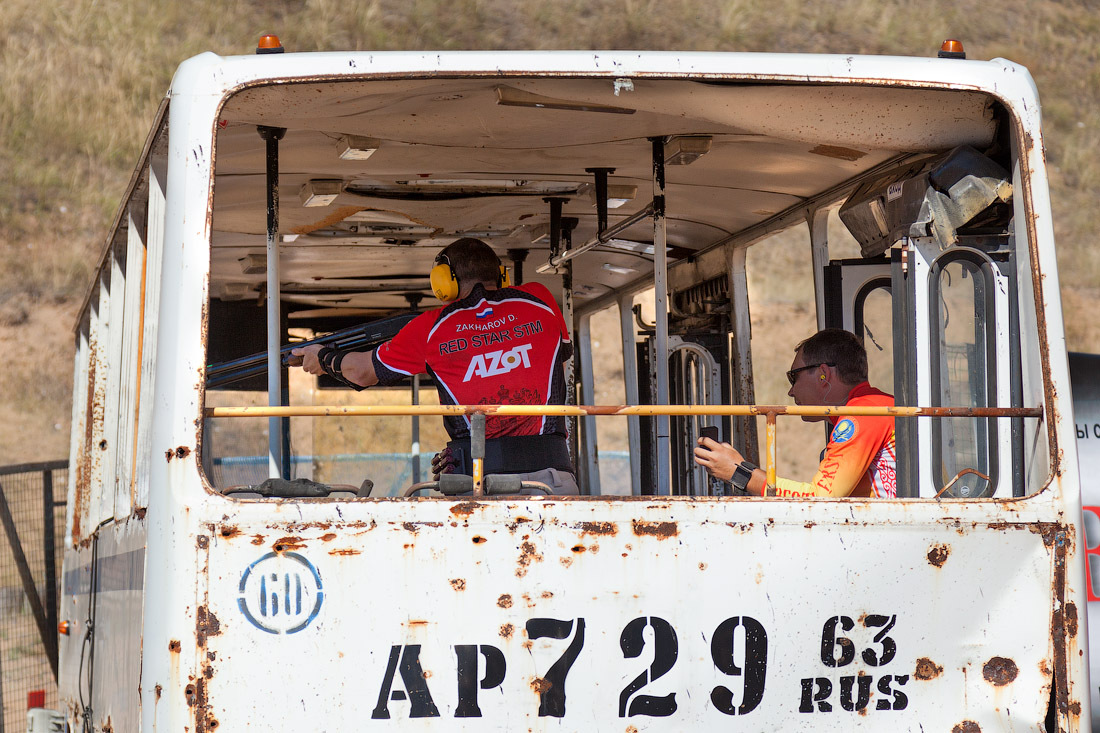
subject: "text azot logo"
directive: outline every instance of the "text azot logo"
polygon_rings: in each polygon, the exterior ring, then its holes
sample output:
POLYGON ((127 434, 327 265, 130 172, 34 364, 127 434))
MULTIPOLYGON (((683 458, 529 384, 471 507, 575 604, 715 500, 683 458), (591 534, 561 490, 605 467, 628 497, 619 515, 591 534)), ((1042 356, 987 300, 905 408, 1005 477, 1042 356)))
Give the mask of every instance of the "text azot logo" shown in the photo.
POLYGON ((306 558, 296 553, 279 554, 272 552, 253 562, 243 573, 239 584, 238 605, 245 617, 257 628, 272 634, 293 634, 307 627, 317 615, 323 603, 323 589, 319 572, 306 558))
POLYGON ((530 368, 528 352, 532 344, 523 344, 508 350, 495 351, 476 355, 471 360, 463 381, 468 383, 473 375, 483 378, 507 373, 519 367, 530 368))

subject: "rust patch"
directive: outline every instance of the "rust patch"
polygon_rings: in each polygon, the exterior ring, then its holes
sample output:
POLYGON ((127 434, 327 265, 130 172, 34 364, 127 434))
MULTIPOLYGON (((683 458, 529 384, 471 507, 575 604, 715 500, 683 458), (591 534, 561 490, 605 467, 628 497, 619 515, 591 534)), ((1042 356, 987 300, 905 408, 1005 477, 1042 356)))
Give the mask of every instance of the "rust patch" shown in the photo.
POLYGON ((938 544, 932 546, 927 555, 928 562, 938 568, 942 568, 947 559, 950 554, 951 550, 950 546, 938 544))
POLYGON ((256 545, 260 545, 264 544, 265 540, 263 535, 256 534, 251 541, 251 544, 256 545))
POLYGON ((653 536, 661 540, 678 535, 678 524, 675 522, 646 522, 638 520, 633 520, 632 523, 634 534, 640 536, 653 536))
POLYGON ((169 644, 169 651, 175 653, 179 653, 181 649, 181 642, 178 640, 172 639, 169 644))
POLYGON ((302 538, 297 536, 286 536, 276 541, 273 546, 274 551, 280 553, 290 550, 294 550, 304 548, 305 544, 302 538))
POLYGON ((222 527, 220 531, 221 536, 227 539, 235 537, 243 533, 241 531, 236 525, 228 525, 222 527))
POLYGON ((147 512, 147 508, 143 507, 137 507, 134 511, 134 515, 137 519, 142 520, 145 518, 147 512))
POLYGON ((499 608, 506 609, 511 608, 513 604, 513 600, 511 594, 502 594, 498 599, 497 604, 499 608))
POLYGON ((1039 670, 1042 675, 1049 677, 1052 675, 1052 671, 1047 660, 1043 659, 1039 665, 1039 670))
POLYGON ((457 591, 464 591, 466 588, 466 581, 460 578, 450 579, 450 583, 453 589, 457 591))
MULTIPOLYGON (((560 562, 564 567, 569 568, 573 562, 573 558, 568 556, 560 557, 560 562)), ((624 556, 625 558, 625 553, 624 556)))
POLYGON ((429 622, 426 620, 413 619, 415 620, 409 620, 408 623, 409 626, 426 626, 429 622))
POLYGON ((815 154, 847 161, 855 161, 865 156, 865 152, 849 148, 838 146, 821 144, 813 148, 808 152, 815 154))
POLYGON ((462 502, 451 508, 450 511, 453 515, 460 517, 467 518, 476 510, 480 508, 480 504, 476 502, 462 502))
POLYGON ((216 636, 220 634, 220 623, 216 616, 212 612, 208 612, 205 606, 201 605, 197 609, 196 638, 199 647, 205 647, 207 638, 212 636, 216 636))
POLYGON ((158 702, 162 695, 163 688, 160 684, 156 684, 154 689, 156 700, 157 698, 158 702))
POLYGON ((553 684, 543 678, 537 677, 532 679, 530 685, 532 690, 537 694, 541 695, 549 691, 553 684))
POLYGON ((698 565, 699 570, 701 571, 705 571, 708 565, 704 562, 700 562, 698 565))
POLYGON ((534 544, 528 541, 523 541, 520 546, 520 555, 517 561, 518 565, 516 572, 516 577, 522 577, 526 575, 528 569, 532 562, 542 561, 543 557, 537 550, 534 544))
POLYGON ((541 598, 545 600, 553 599, 554 593, 551 591, 543 591, 541 594, 541 598))
POLYGON ((509 639, 513 636, 515 629, 514 625, 510 623, 505 623, 500 628, 500 636, 505 639, 509 639))
POLYGON ((175 449, 175 454, 176 458, 183 459, 187 457, 191 452, 189 448, 185 446, 180 446, 175 449))
POLYGON ((336 549, 329 551, 328 555, 329 554, 333 556, 352 556, 360 554, 360 551, 355 549, 348 548, 346 549, 336 549))
POLYGON ((196 686, 193 684, 188 684, 185 688, 184 692, 188 707, 194 707, 196 703, 196 686))
POLYGON ((1065 605, 1065 619, 1066 631, 1070 638, 1076 638, 1078 631, 1078 612, 1075 602, 1067 602, 1065 605))
POLYGON ((571 550, 574 553, 581 553, 585 552, 587 548, 583 545, 579 544, 572 547, 571 550))
POLYGON ((475 544, 481 544, 487 542, 487 539, 481 536, 476 536, 471 540, 475 544))
POLYGON ((323 535, 320 539, 324 542, 330 542, 338 536, 334 533, 329 532, 323 535))
POLYGON ((1012 682, 1017 678, 1019 671, 1017 665, 1013 660, 1002 657, 992 657, 983 667, 983 676, 985 680, 998 687, 1004 686, 1012 682))
POLYGON ((1049 548, 1053 546, 1057 534, 1060 528, 1059 525, 1052 523, 1036 523, 1034 524, 1028 524, 1027 527, 1032 533, 1040 535, 1043 539, 1044 545, 1049 548))
POLYGON ((577 525, 577 529, 581 530, 582 535, 598 535, 613 536, 617 534, 617 528, 615 524, 611 522, 582 522, 577 525))
POLYGON ((209 538, 204 535, 198 535, 196 539, 196 543, 198 548, 203 549, 207 549, 209 545, 209 538))
POLYGON ((979 725, 973 721, 967 720, 955 725, 952 729, 952 733, 981 733, 981 729, 979 725))
POLYGON ((944 668, 936 664, 927 657, 923 657, 917 660, 916 667, 914 675, 916 679, 924 681, 935 679, 941 675, 944 668))
POLYGON ((402 522, 402 526, 405 530, 414 534, 418 533, 419 529, 418 523, 410 522, 402 522))
POLYGON ((166 461, 169 462, 173 459, 174 455, 174 451, 170 449, 169 449, 165 451, 166 459, 166 461))

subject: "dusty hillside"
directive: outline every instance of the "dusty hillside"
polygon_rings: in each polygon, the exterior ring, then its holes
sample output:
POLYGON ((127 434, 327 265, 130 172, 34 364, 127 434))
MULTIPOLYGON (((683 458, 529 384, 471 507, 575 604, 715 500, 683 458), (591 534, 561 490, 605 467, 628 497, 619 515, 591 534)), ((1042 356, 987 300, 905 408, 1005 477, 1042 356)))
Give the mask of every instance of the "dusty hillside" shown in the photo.
MULTIPOLYGON (((5 0, 0 5, 0 249, 5 265, 0 272, 0 336, 6 340, 7 365, 0 373, 0 464, 65 457, 70 407, 72 321, 153 112, 179 61, 198 52, 249 53, 261 32, 278 32, 290 50, 473 48, 617 48, 792 51, 933 55, 944 37, 962 38, 971 58, 1007 57, 1032 69, 1043 99, 1065 305, 1069 314, 1089 313, 1100 296, 1100 250, 1093 245, 1099 230, 1095 202, 1100 196, 1100 71, 1097 43, 1100 15, 1094 2, 1008 0, 995 8, 975 0, 842 1, 809 5, 791 0, 734 0, 718 1, 657 0, 379 0, 349 4, 326 0, 244 1, 5 0)), ((1067 336, 1071 350, 1100 351, 1100 327, 1091 318, 1068 317, 1067 336)))

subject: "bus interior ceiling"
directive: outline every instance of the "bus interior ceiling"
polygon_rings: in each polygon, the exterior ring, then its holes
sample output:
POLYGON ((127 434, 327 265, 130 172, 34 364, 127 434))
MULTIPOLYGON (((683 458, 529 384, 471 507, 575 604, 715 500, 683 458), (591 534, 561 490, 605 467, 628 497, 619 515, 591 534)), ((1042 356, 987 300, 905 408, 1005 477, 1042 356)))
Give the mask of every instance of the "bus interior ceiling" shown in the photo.
MULTIPOLYGON (((884 171, 965 145, 993 153, 1008 167, 1004 109, 989 95, 970 91, 846 85, 818 86, 649 78, 429 77, 418 79, 283 82, 246 87, 227 98, 217 120, 212 221, 208 363, 262 349, 267 230, 265 142, 257 126, 286 129, 279 143, 279 261, 284 328, 325 331, 435 303, 427 280, 436 252, 459 236, 486 240, 527 281, 536 280, 561 294, 561 275, 545 265, 551 255, 552 199, 559 199, 565 234, 574 247, 599 235, 596 168, 607 172, 610 227, 645 209, 653 198, 654 138, 664 139, 667 249, 671 290, 670 334, 715 322, 714 297, 690 291, 729 274, 725 246, 742 246, 805 221, 813 211, 840 203, 862 181, 884 171), (247 326, 240 316, 249 308, 258 319, 247 326), (254 341, 240 338, 243 327, 253 331, 254 341)), ((579 314, 614 305, 621 294, 652 288, 654 219, 642 217, 572 262, 573 306, 579 314)))

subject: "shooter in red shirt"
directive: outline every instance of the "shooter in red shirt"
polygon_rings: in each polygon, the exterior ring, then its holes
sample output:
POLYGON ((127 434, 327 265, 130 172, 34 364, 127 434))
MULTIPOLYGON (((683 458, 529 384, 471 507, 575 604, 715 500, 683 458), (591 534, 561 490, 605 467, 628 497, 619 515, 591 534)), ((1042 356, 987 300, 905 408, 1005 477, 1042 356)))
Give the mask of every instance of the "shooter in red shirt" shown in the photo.
MULTIPOLYGON (((426 312, 409 322, 393 339, 371 352, 342 352, 315 344, 291 351, 302 358, 302 368, 313 374, 328 373, 358 388, 398 383, 410 375, 426 373, 435 380, 441 404, 493 404, 560 405, 565 403, 565 382, 562 364, 573 353, 565 321, 549 290, 536 282, 510 287, 498 257, 488 245, 477 239, 463 237, 440 251, 432 275, 432 287, 445 305, 426 312)), ((567 442, 564 416, 531 416, 487 419, 485 473, 521 474, 522 480, 546 483, 558 494, 578 494, 567 442)), ((469 417, 445 416, 443 421, 451 439, 446 450, 433 463, 433 469, 445 471, 446 464, 459 473, 471 473, 469 417)))

